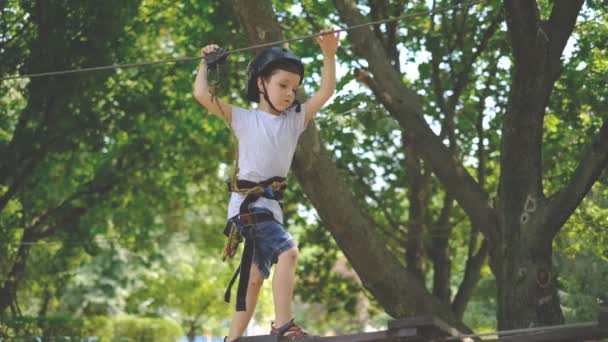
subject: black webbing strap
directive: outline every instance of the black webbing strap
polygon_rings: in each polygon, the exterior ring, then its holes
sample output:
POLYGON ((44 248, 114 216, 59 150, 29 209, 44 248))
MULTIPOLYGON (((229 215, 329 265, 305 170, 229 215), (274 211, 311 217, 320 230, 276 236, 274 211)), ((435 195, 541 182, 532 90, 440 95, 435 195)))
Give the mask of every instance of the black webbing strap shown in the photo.
MULTIPOLYGON (((266 100, 271 107, 271 108, 277 112, 281 112, 274 106, 268 96, 265 84, 266 83, 262 82, 262 87, 263 85, 264 90, 262 93, 261 91, 259 92, 263 94, 265 100, 266 100)), ((296 111, 298 114, 301 110, 301 105, 299 101, 298 100, 294 100, 294 101, 290 107, 295 106, 296 106, 296 111)))
POLYGON ((239 283, 237 288, 236 311, 246 311, 246 296, 250 273, 250 269, 252 264, 255 247, 255 226, 251 225, 242 229, 248 231, 247 233, 243 234, 245 238, 245 243, 241 261, 241 263, 235 272, 225 292, 224 300, 228 303, 230 302, 231 293, 231 289, 238 276, 239 278, 239 283))

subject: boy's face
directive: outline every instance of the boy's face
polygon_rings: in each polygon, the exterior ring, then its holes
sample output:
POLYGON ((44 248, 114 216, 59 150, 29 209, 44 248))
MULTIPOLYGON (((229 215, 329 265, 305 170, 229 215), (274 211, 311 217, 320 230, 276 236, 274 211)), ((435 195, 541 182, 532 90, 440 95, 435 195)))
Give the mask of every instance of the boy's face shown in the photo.
MULTIPOLYGON (((263 80, 260 76, 258 80, 258 86, 260 90, 264 89, 261 82, 264 82, 270 100, 275 107, 280 111, 287 109, 292 104, 295 99, 295 92, 299 86, 300 76, 295 73, 279 69, 273 73, 268 81, 263 80)), ((263 95, 260 93, 260 101, 264 101, 263 95)))

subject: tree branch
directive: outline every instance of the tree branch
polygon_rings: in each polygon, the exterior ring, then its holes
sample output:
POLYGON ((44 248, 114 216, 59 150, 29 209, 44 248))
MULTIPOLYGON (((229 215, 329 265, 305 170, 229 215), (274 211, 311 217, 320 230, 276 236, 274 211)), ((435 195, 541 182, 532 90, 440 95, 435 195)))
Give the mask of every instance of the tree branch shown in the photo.
POLYGON ((608 119, 605 119, 600 130, 583 157, 580 161, 573 175, 567 185, 561 190, 549 198, 549 204, 545 215, 546 221, 546 228, 552 235, 556 234, 569 217, 576 209, 582 200, 602 173, 608 168, 608 119))
POLYGON ((484 239, 481 246, 475 255, 467 259, 466 266, 463 279, 460 285, 452 304, 452 309, 455 314, 462 319, 467 305, 477 284, 481 278, 481 269, 485 261, 488 254, 489 246, 487 239, 484 239))
POLYGON ((433 265, 433 294, 449 305, 451 295, 450 286, 451 269, 452 261, 450 257, 449 245, 449 241, 452 231, 453 226, 450 221, 450 216, 454 203, 453 199, 447 192, 443 201, 443 206, 437 221, 433 224, 433 228, 431 232, 431 250, 428 252, 432 259, 433 265))
MULTIPOLYGON (((419 96, 401 82, 401 75, 395 72, 379 42, 375 38, 369 28, 364 27, 349 32, 348 36, 356 53, 366 59, 374 76, 384 81, 380 84, 369 76, 369 85, 375 96, 389 112, 417 143, 420 148, 420 154, 429 164, 447 191, 452 194, 474 223, 483 228, 487 237, 494 234, 490 228, 494 226, 493 210, 486 194, 457 159, 433 132, 423 118, 422 107, 419 96)), ((362 23, 363 17, 352 0, 337 0, 336 3, 340 17, 350 26, 362 23)))
POLYGON ((550 40, 550 45, 548 53, 548 66, 552 77, 551 83, 559 76, 561 69, 561 56, 568 40, 571 35, 575 25, 577 17, 585 0, 556 0, 547 26, 547 34, 550 40))
POLYGON ((475 63, 481 54, 485 50, 490 39, 497 30, 502 19, 502 15, 498 13, 484 32, 476 47, 474 52, 471 55, 469 59, 464 62, 464 67, 460 73, 455 76, 454 89, 453 93, 448 102, 448 108, 453 111, 461 95, 469 81, 469 74, 475 63))
POLYGON ((406 236, 406 261, 407 269, 423 283, 424 279, 423 246, 422 234, 425 228, 426 214, 426 210, 428 206, 427 199, 428 196, 424 188, 426 184, 421 168, 421 163, 415 140, 410 138, 406 131, 402 131, 402 143, 406 157, 404 161, 408 177, 408 185, 409 215, 408 230, 406 236))
MULTIPOLYGON (((434 19, 437 12, 432 12, 430 19, 430 28, 428 31, 426 36, 427 48, 431 53, 431 62, 432 72, 431 77, 432 81, 432 85, 435 96, 435 100, 442 113, 447 113, 446 100, 443 95, 444 90, 442 85, 439 66, 440 62, 440 58, 437 53, 438 40, 433 37, 433 33, 435 30, 435 24, 434 19)), ((433 2, 432 8, 435 9, 435 0, 433 2)))

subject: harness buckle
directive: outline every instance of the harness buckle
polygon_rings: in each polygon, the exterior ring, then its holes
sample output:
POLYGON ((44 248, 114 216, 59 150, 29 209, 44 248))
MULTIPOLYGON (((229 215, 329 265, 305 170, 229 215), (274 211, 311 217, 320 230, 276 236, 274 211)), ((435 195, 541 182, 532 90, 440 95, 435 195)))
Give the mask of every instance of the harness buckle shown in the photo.
POLYGON ((244 225, 247 226, 255 225, 257 223, 256 216, 255 214, 251 213, 246 213, 244 214, 240 214, 238 217, 239 222, 244 225))

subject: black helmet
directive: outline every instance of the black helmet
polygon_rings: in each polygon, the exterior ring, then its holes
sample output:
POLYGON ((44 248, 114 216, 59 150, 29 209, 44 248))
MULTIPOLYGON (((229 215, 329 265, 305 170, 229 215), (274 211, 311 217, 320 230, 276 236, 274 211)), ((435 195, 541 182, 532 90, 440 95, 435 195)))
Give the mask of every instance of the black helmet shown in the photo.
POLYGON ((292 62, 298 67, 300 78, 300 83, 301 85, 304 74, 304 67, 299 57, 289 50, 285 48, 273 47, 263 51, 254 58, 248 65, 248 76, 247 99, 254 102, 259 102, 259 94, 260 92, 257 85, 257 80, 259 76, 261 76, 264 70, 273 63, 282 60, 287 60, 292 62))

